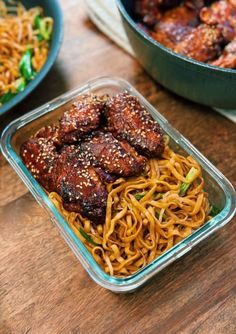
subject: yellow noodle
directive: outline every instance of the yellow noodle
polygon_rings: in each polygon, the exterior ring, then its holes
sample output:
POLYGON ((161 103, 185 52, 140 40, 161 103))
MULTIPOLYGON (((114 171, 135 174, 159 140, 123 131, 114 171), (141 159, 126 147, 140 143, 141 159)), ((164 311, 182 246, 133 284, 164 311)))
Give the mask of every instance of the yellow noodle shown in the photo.
POLYGON ((84 218, 79 214, 66 211, 63 207, 62 200, 59 195, 53 192, 49 194, 50 199, 65 218, 78 237, 85 245, 97 262, 106 273, 119 277, 126 277, 133 274, 151 262, 166 251, 185 238, 205 223, 209 218, 209 207, 208 196, 204 189, 204 182, 199 164, 191 157, 185 157, 176 153, 169 147, 167 138, 165 138, 165 151, 160 159, 149 159, 146 169, 142 175, 125 179, 121 178, 112 183, 107 185, 108 196, 105 225, 97 225, 84 218), (186 181, 186 175, 193 166, 196 170, 196 176, 184 197, 179 194, 181 184, 186 181), (83 237, 80 232, 81 227, 93 241, 93 243, 83 237))

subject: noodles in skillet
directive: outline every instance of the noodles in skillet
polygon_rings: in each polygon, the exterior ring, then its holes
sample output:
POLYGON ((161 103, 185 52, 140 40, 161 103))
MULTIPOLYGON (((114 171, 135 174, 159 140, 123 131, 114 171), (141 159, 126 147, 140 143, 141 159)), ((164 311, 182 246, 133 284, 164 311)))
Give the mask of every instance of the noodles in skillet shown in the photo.
POLYGON ((47 58, 49 50, 49 46, 53 25, 53 19, 49 17, 44 17, 42 7, 36 7, 26 10, 22 4, 18 2, 0 0, 0 106, 8 101, 18 93, 23 90, 27 84, 31 81, 40 70, 44 64, 47 58))
POLYGON ((108 195, 106 215, 106 220, 104 225, 93 224, 78 213, 69 212, 63 208, 61 197, 55 191, 48 195, 59 211, 63 215, 74 232, 85 245, 97 262, 106 273, 118 277, 127 277, 145 266, 204 224, 209 218, 209 205, 207 193, 203 191, 204 183, 199 165, 191 156, 185 157, 176 153, 168 146, 168 138, 166 140, 165 151, 160 159, 149 159, 146 169, 142 175, 125 179, 121 178, 112 183, 107 185, 108 195))

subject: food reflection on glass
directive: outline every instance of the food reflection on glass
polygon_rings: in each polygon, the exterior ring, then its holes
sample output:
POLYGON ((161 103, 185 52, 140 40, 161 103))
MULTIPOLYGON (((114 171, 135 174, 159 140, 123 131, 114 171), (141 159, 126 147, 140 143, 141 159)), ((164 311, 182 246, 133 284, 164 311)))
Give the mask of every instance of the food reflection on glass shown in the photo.
POLYGON ((0 106, 12 99, 16 94, 24 90, 26 86, 37 74, 43 66, 47 58, 49 50, 50 42, 53 26, 53 19, 50 17, 45 17, 41 7, 35 7, 27 10, 20 2, 6 1, 0 0, 0 106))
POLYGON ((227 68, 236 68, 236 0, 230 0, 209 1, 201 0, 186 0, 182 1, 176 0, 136 0, 135 5, 135 9, 140 27, 154 39, 163 45, 178 53, 194 59, 203 62, 216 66, 227 68))
POLYGON ((107 95, 102 96, 90 95, 80 96, 63 114, 56 124, 51 124, 42 128, 21 145, 21 157, 27 168, 48 193, 49 197, 77 236, 85 245, 96 261, 106 273, 118 277, 126 277, 133 274, 145 266, 196 230, 218 212, 209 202, 208 195, 204 190, 204 181, 200 165, 190 156, 185 156, 175 153, 170 144, 168 136, 164 135, 160 127, 136 97, 124 92, 111 97, 107 95))

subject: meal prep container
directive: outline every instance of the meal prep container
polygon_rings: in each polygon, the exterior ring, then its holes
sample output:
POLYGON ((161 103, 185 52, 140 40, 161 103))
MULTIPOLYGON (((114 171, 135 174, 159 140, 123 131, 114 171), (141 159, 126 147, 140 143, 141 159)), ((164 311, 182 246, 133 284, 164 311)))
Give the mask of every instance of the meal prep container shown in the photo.
POLYGON ((184 254, 190 251, 194 246, 230 221, 235 212, 235 191, 231 184, 196 148, 168 123, 166 119, 152 106, 128 82, 117 78, 104 77, 90 81, 82 86, 66 93, 46 104, 36 109, 12 122, 3 132, 1 140, 1 148, 4 155, 41 206, 46 209, 52 220, 56 225, 69 246, 93 280, 103 287, 115 292, 131 292, 142 285, 161 270, 184 254), (204 178, 206 183, 205 190, 209 193, 210 201, 214 204, 221 208, 221 212, 196 231, 139 271, 137 273, 125 278, 121 278, 111 277, 102 270, 79 239, 75 235, 65 220, 52 203, 43 189, 30 173, 22 161, 19 155, 20 146, 26 139, 44 125, 55 122, 66 109, 68 105, 77 97, 82 94, 88 93, 103 94, 107 93, 113 95, 123 91, 127 91, 131 94, 135 95, 146 108, 152 116, 161 126, 164 131, 170 138, 170 144, 175 151, 185 155, 190 155, 194 157, 202 167, 204 178))
POLYGON ((134 0, 116 0, 117 5, 120 12, 123 24, 129 40, 138 60, 148 73, 157 81, 170 90, 179 95, 190 100, 206 105, 217 108, 236 109, 236 69, 227 69, 209 65, 176 53, 153 39, 139 27, 135 21, 136 17, 134 10, 134 0))

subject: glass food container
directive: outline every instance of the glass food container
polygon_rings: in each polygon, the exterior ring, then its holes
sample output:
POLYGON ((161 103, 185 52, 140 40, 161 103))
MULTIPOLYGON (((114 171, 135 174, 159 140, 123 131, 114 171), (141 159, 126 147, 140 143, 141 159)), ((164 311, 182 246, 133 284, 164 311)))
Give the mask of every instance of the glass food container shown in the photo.
POLYGON ((141 95, 127 82, 119 78, 103 77, 89 81, 84 85, 66 93, 21 117, 14 121, 4 130, 1 140, 1 148, 4 155, 38 202, 49 214, 52 220, 56 225, 69 246, 93 280, 103 287, 114 292, 129 292, 133 291, 142 285, 168 265, 189 251, 202 240, 206 238, 231 220, 236 210, 236 201, 235 190, 228 180, 187 140, 175 129, 171 126, 165 118, 141 95), (209 194, 209 200, 220 208, 221 212, 193 233, 160 256, 133 275, 123 278, 112 277, 103 271, 83 244, 77 237, 64 219, 50 200, 43 189, 30 173, 22 161, 19 155, 19 150, 22 143, 31 135, 44 125, 57 121, 60 116, 74 100, 78 95, 89 93, 113 95, 123 91, 127 91, 131 94, 135 95, 160 125, 165 133, 170 137, 170 145, 175 151, 185 155, 190 155, 194 157, 202 167, 205 184, 205 189, 209 194))

